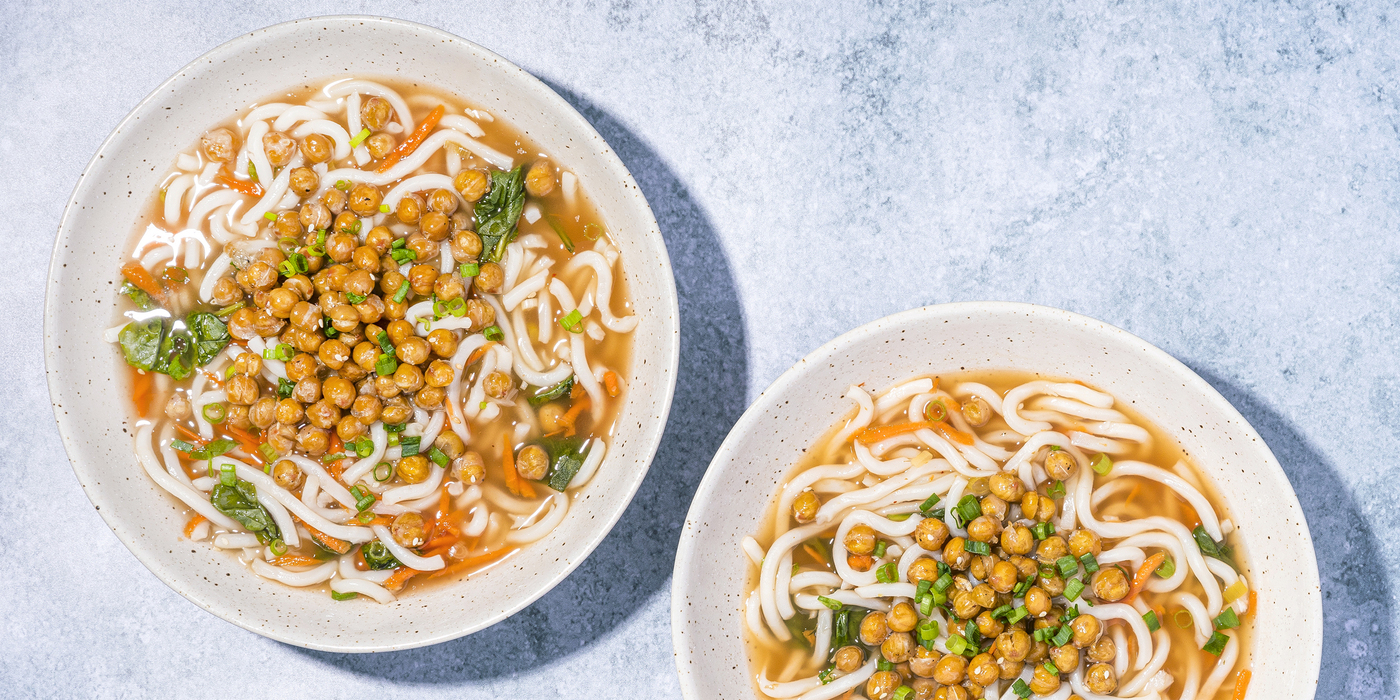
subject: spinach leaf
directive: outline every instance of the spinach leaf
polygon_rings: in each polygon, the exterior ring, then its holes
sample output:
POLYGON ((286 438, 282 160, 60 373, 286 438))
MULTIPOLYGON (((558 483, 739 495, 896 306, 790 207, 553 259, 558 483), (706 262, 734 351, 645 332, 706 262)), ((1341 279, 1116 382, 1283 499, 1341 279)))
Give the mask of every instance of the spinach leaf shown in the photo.
POLYGON ((547 477, 547 483, 550 488, 560 492, 565 491, 572 479, 576 476, 584 461, 586 453, 581 452, 581 445, 577 440, 569 439, 546 439, 541 444, 549 453, 552 457, 551 468, 547 477))
POLYGON ((157 318, 142 322, 131 322, 118 334, 125 361, 131 366, 144 370, 153 370, 157 364, 164 334, 164 326, 162 320, 157 318))
POLYGON ((238 447, 238 443, 228 438, 218 438, 202 448, 178 439, 171 441, 172 447, 179 451, 187 453, 192 459, 199 460, 211 459, 229 452, 238 447))
POLYGON ((256 499, 256 486, 239 478, 232 487, 216 483, 211 493, 211 501, 217 510, 237 521, 258 537, 259 542, 266 544, 280 537, 280 530, 268 512, 256 499))
POLYGON ((515 238, 517 224, 523 210, 524 194, 522 167, 518 166, 510 171, 492 171, 490 192, 475 205, 475 215, 477 223, 477 232, 482 242, 481 260, 495 262, 500 260, 507 244, 515 238))
POLYGON ((386 545, 376 539, 362 547, 362 555, 371 570, 382 570, 393 569, 401 566, 400 562, 395 558, 386 545))
POLYGON ((553 387, 543 390, 528 398, 530 405, 535 406, 557 399, 565 395, 571 390, 576 378, 572 375, 553 387))
POLYGON ((166 334, 159 351, 157 361, 153 368, 156 371, 170 375, 174 380, 183 380, 192 374, 194 367, 193 346, 188 332, 184 330, 172 330, 166 334))
POLYGON ((148 311, 157 307, 158 305, 149 294, 127 280, 119 289, 119 293, 130 297, 137 306, 140 311, 148 311))
POLYGON ((198 366, 208 365, 231 341, 231 336, 225 323, 212 313, 204 312, 197 312, 189 315, 186 319, 185 324, 194 338, 194 356, 198 366))

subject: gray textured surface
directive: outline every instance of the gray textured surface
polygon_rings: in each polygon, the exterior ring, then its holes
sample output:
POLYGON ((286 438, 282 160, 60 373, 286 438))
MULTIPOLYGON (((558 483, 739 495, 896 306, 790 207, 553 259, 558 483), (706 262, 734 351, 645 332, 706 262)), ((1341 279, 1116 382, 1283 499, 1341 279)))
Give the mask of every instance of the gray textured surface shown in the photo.
POLYGON ((10 380, 0 386, 0 583, 10 593, 0 600, 0 683, 5 695, 191 697, 256 685, 275 697, 677 697, 669 634, 669 576, 684 511, 711 455, 749 400, 791 363, 835 334, 912 305, 974 299, 1024 300, 1066 308, 1123 326, 1193 366, 1249 418, 1283 462, 1311 523, 1324 585, 1326 642, 1319 698, 1397 697, 1399 546, 1384 534, 1400 519, 1400 373, 1397 369, 1400 194, 1400 33, 1391 8, 1359 2, 1301 7, 1253 4, 1227 11, 1165 4, 1155 11, 1069 2, 994 5, 704 2, 330 4, 234 4, 186 8, 161 0, 97 8, 71 2, 11 5, 0 19, 0 163, 13 204, 0 236, 13 261, 0 286, 10 380), (580 109, 616 148, 653 204, 674 259, 683 315, 683 355, 675 408, 657 464, 615 532, 567 582, 515 618, 468 639, 415 651, 367 657, 306 652, 246 633, 197 609, 153 578, 109 533, 77 487, 50 419, 41 354, 42 291, 49 249, 67 196, 87 159, 127 110, 183 63, 236 35, 286 18, 349 11, 389 14, 438 26, 490 47, 549 82, 580 109))

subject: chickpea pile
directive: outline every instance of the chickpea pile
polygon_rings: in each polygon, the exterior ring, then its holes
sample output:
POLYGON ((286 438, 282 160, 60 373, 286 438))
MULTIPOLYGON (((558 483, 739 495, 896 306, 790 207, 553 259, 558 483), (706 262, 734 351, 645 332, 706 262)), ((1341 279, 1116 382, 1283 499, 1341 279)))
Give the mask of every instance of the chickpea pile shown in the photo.
MULTIPOLYGON (((1096 563, 1104 547, 1092 531, 1055 532, 1051 523, 1061 505, 1046 489, 1031 491, 1011 472, 970 480, 965 496, 956 504, 940 503, 966 522, 967 537, 951 537, 941 513, 927 512, 913 533, 919 546, 940 556, 922 556, 911 563, 903 581, 917 585, 919 598, 898 600, 887 613, 843 607, 837 612, 831 665, 822 672, 825 680, 834 672, 853 673, 875 656, 879 667, 863 687, 869 699, 965 700, 984 697, 986 685, 1018 679, 1029 664, 1034 670, 1029 682, 1013 688, 1023 695, 1055 693, 1069 673, 1083 666, 1086 687, 1097 694, 1112 694, 1119 684, 1112 664, 1117 649, 1096 617, 1079 612, 1079 604, 1117 602, 1128 596, 1130 579, 1121 568, 1096 563), (928 613, 939 607, 950 623, 946 629, 928 613), (947 636, 947 654, 932 649, 939 636, 947 636)), ((878 532, 866 524, 851 526, 843 540, 849 566, 858 571, 878 570, 882 582, 899 582, 899 573, 878 532)), ((1063 451, 1048 450, 1042 464, 1051 478, 1061 481, 1073 475, 1078 465, 1063 451)), ((792 514, 800 522, 811 522, 822 502, 810 489, 794 500, 792 514)))
MULTIPOLYGON (((287 380, 268 382, 262 375, 264 356, 248 351, 237 354, 224 386, 228 403, 223 420, 234 427, 254 432, 280 456, 297 451, 318 458, 332 448, 332 433, 347 445, 362 439, 376 421, 399 427, 411 418, 415 407, 431 411, 442 409, 455 373, 450 361, 465 334, 487 331, 497 322, 493 308, 480 297, 501 292, 505 274, 500 264, 480 260, 482 249, 470 205, 489 193, 489 173, 467 168, 452 178, 453 188, 405 195, 390 212, 382 203, 387 188, 341 181, 324 190, 313 165, 331 160, 334 144, 318 133, 299 139, 272 131, 261 138, 264 151, 275 170, 291 164, 298 149, 307 164, 291 170, 289 189, 302 199, 296 206, 276 213, 268 225, 280 243, 235 260, 233 272, 213 284, 212 304, 222 307, 229 332, 236 340, 266 339, 272 356, 284 361, 287 380), (464 330, 437 329, 420 338, 406 314, 410 306, 427 298, 459 304, 469 327, 464 330), (386 224, 362 231, 362 219, 388 212, 388 220, 411 227, 405 236, 396 235, 386 224), (443 275, 436 257, 445 245, 462 268, 443 275)), ((482 455, 469 450, 452 430, 443 430, 432 445, 396 461, 388 478, 404 484, 422 483, 431 474, 427 452, 434 447, 450 460, 450 474, 466 483, 480 483, 485 473, 482 455)), ((372 157, 380 160, 397 146, 394 136, 382 130, 395 116, 388 101, 374 96, 362 103, 361 120, 374 133, 365 141, 372 157)), ((231 163, 238 151, 238 137, 228 129, 216 129, 203 136, 203 152, 214 162, 231 163)), ((401 515, 390 530, 401 545, 422 546, 423 520, 415 513, 401 515)), ((530 167, 525 189, 535 197, 554 189, 554 170, 542 159, 530 167)), ((506 400, 519 389, 510 375, 495 371, 482 381, 488 396, 506 400)), ((274 459, 273 478, 285 489, 301 488, 302 474, 292 461, 274 459)), ((541 458, 526 447, 518 459, 527 478, 542 478, 541 458)), ((177 395, 166 408, 175 419, 190 416, 188 401, 177 395)))

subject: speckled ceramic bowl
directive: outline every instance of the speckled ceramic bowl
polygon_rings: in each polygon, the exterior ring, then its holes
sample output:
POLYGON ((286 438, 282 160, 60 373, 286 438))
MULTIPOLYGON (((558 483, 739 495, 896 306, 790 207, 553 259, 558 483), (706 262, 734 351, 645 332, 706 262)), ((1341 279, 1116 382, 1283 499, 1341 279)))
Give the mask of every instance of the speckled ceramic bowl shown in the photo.
POLYGON ((715 456, 693 502, 681 539, 674 573, 672 615, 675 652, 684 696, 691 699, 750 698, 756 694, 742 636, 741 602, 748 586, 748 561, 738 545, 742 537, 756 532, 781 482, 805 450, 848 411, 845 389, 856 382, 880 389, 916 374, 993 369, 1019 370, 1080 379, 1125 401, 1175 438, 1215 482, 1240 530, 1253 585, 1259 591, 1256 629, 1269 631, 1253 645, 1251 698, 1313 698, 1323 636, 1320 587, 1310 534, 1294 492, 1272 453, 1248 423, 1212 387, 1176 359, 1119 328, 1062 310, 1012 303, 959 303, 921 308, 890 316, 849 332, 808 355, 774 382, 741 418, 715 456))
POLYGON ((640 485, 660 440, 673 393, 678 355, 677 299, 668 256, 654 217, 628 171, 589 123, 547 86, 501 57, 463 39, 429 27, 373 17, 330 17, 280 24, 235 39, 189 64, 142 101, 99 149, 79 181, 63 219, 51 263, 46 301, 45 335, 48 378, 57 421, 79 482, 112 531, 154 574, 192 602, 239 626, 281 641, 322 650, 361 652, 409 648, 452 639, 492 625, 533 602, 570 573, 610 531, 640 485), (144 475, 132 453, 130 418, 116 351, 99 337, 114 317, 115 282, 131 225, 178 152, 196 142, 203 130, 270 93, 347 74, 413 79, 461 96, 523 130, 580 178, 622 249, 635 312, 639 318, 629 392, 608 457, 561 524, 549 537, 472 580, 411 595, 393 604, 349 603, 259 579, 226 553, 181 539, 181 508, 144 475))

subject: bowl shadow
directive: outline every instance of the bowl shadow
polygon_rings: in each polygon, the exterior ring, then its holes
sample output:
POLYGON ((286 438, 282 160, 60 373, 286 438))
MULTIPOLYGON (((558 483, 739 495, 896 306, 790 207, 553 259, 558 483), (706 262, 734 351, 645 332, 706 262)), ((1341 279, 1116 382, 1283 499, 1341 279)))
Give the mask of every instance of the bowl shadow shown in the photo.
POLYGON ((1346 697, 1363 700, 1397 697, 1395 628, 1395 607, 1379 541, 1333 464, 1283 417, 1255 394, 1210 371, 1192 365, 1192 369, 1222 394, 1255 428, 1279 460, 1300 501, 1312 536, 1322 588, 1324 639, 1321 668, 1316 694, 1318 698, 1346 697))
POLYGON ((291 647, 310 658, 345 671, 406 684, 446 684, 520 674, 576 652, 608 634, 657 593, 667 593, 679 537, 693 494, 720 443, 745 409, 748 380, 747 343, 741 307, 732 273, 712 224, 662 157, 609 113, 564 87, 545 81, 590 121, 630 170, 655 214, 672 262, 679 299, 680 321, 680 362, 672 408, 654 463, 626 512, 594 552, 563 582, 529 607, 490 628, 456 640, 417 649, 375 654, 341 654, 291 647))

